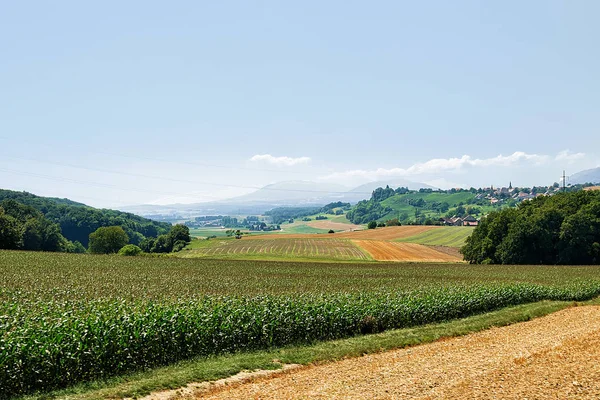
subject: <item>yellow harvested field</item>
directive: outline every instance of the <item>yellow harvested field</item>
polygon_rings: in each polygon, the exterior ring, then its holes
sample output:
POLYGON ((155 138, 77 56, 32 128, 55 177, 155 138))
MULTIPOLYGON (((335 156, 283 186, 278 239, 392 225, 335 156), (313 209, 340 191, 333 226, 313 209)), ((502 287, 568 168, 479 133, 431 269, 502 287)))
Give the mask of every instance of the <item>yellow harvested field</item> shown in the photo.
POLYGON ((587 187, 583 189, 587 191, 600 190, 600 186, 590 186, 592 187, 587 187))
POLYGON ((193 397, 199 399, 330 399, 527 399, 600 399, 600 307, 586 306, 566 309, 538 319, 423 345, 293 370, 274 377, 262 377, 245 384, 215 387, 214 391, 200 391, 193 397))
POLYGON ((444 253, 423 245, 411 243, 390 242, 375 240, 353 240, 354 243, 363 249, 372 256, 372 258, 378 261, 392 261, 415 262, 458 262, 463 261, 461 257, 452 254, 444 253))
MULTIPOLYGON (((409 225, 405 226, 389 227, 348 232, 344 232, 332 234, 289 234, 291 235, 281 234, 277 236, 281 238, 308 238, 312 239, 317 238, 333 238, 377 240, 391 240, 400 239, 413 236, 434 229, 440 229, 440 226, 416 226, 409 225)), ((272 239, 273 235, 254 235, 247 238, 248 239, 259 240, 272 239)))
POLYGON ((329 229, 345 231, 360 230, 364 228, 359 225, 336 222, 325 220, 320 220, 318 221, 312 221, 307 223, 308 226, 319 229, 324 229, 329 230, 329 229))

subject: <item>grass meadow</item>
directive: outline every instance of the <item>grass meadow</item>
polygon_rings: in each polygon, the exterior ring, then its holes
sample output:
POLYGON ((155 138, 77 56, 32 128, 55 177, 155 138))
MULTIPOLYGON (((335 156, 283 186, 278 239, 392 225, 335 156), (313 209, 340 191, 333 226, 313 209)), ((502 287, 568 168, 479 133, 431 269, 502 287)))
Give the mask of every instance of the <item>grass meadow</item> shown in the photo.
POLYGON ((473 231, 474 227, 451 227, 449 226, 427 231, 414 236, 398 239, 395 241, 402 242, 414 243, 433 246, 443 246, 460 248, 464 245, 467 238, 473 231))

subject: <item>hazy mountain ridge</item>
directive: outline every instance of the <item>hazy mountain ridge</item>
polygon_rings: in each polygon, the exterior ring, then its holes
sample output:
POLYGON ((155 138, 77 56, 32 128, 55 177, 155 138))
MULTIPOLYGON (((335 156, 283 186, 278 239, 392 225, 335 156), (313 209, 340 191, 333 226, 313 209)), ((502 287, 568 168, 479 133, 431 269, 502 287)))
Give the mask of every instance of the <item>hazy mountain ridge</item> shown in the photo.
POLYGON ((127 206, 120 209, 146 216, 157 215, 179 215, 183 216, 219 214, 261 214, 273 208, 289 206, 322 206, 329 203, 340 201, 353 203, 370 198, 372 191, 379 187, 408 187, 412 190, 417 190, 421 188, 434 188, 427 184, 400 179, 386 181, 375 181, 352 188, 337 184, 306 181, 283 181, 264 186, 256 191, 245 195, 217 201, 187 204, 151 205, 127 206))
POLYGON ((589 183, 600 184, 600 167, 590 169, 578 172, 574 174, 569 178, 568 183, 573 184, 582 184, 589 183))

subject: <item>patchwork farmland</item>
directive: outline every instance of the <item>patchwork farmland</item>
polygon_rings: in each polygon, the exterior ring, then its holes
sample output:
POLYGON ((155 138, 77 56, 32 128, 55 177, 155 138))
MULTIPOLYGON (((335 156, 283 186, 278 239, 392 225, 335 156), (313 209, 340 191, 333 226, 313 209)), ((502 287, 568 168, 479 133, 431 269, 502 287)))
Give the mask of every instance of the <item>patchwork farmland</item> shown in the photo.
POLYGON ((339 261, 365 261, 369 260, 382 261, 423 262, 462 262, 462 257, 457 248, 462 245, 467 236, 472 232, 472 228, 431 226, 399 226, 328 234, 276 234, 243 236, 241 240, 229 238, 205 241, 195 241, 177 256, 186 258, 195 257, 222 259, 298 260, 339 261))
MULTIPOLYGON (((441 226, 419 226, 407 225, 405 226, 398 226, 354 231, 348 232, 342 232, 333 234, 333 238, 354 239, 379 240, 393 240, 407 238, 432 230, 443 229, 441 226)), ((298 239, 305 238, 312 238, 327 237, 328 234, 314 235, 316 234, 296 234, 284 235, 280 235, 289 238, 294 238, 298 239)), ((268 240, 273 238, 269 235, 253 235, 248 237, 248 239, 257 240, 268 240)))

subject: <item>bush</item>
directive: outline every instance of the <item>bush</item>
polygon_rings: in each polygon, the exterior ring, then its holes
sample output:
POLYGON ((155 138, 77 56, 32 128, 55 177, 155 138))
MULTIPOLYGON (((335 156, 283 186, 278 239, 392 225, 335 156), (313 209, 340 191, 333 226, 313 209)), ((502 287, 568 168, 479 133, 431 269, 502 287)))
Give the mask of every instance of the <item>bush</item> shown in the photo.
POLYGON ((330 234, 332 234, 336 232, 332 229, 331 229, 327 232, 330 234))
POLYGON ((85 253, 86 251, 85 247, 78 241, 73 242, 67 241, 64 245, 64 251, 68 253, 85 253))
POLYGON ((377 222, 375 221, 370 221, 368 224, 368 229, 375 229, 377 226, 377 222))
POLYGON ((143 252, 142 251, 138 246, 131 244, 129 244, 124 246, 119 250, 118 254, 124 256, 136 256, 143 252))
POLYGON ((109 227, 99 227, 96 231, 89 235, 89 250, 91 253, 104 254, 116 253, 129 242, 129 238, 121 226, 111 226, 109 227))
POLYGON ((399 218, 393 218, 395 219, 391 219, 387 221, 386 222, 386 226, 400 226, 401 224, 398 219, 399 218))

